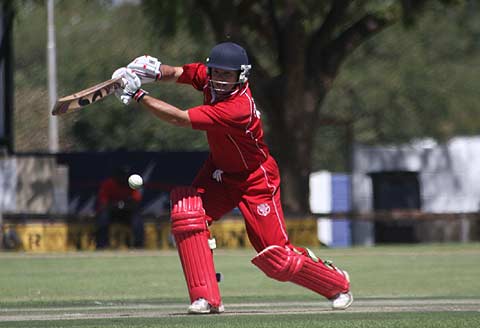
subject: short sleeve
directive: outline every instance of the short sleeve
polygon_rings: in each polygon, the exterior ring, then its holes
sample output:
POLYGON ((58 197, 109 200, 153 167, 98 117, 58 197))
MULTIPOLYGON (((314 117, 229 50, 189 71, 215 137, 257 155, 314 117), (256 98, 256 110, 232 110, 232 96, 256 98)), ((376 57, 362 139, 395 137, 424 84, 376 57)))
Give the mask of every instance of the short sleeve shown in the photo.
POLYGON ((243 107, 237 102, 220 102, 213 105, 204 105, 193 107, 188 110, 188 114, 193 128, 199 130, 230 130, 243 129, 248 124, 250 116, 248 108, 243 107))
POLYGON ((183 66, 183 72, 181 76, 177 79, 177 83, 189 84, 193 86, 196 90, 202 91, 207 83, 207 70, 205 65, 201 63, 193 63, 191 64, 187 64, 183 66))

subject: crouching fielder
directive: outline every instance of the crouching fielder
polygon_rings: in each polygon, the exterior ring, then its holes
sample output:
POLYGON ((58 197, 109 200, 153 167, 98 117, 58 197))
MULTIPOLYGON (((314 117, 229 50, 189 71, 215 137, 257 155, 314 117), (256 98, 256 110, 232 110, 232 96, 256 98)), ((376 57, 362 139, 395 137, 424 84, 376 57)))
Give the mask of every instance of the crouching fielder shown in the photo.
POLYGON ((279 281, 289 281, 309 289, 331 300, 333 309, 346 309, 353 302, 348 274, 329 263, 319 260, 309 251, 291 244, 286 232, 284 217, 280 200, 280 183, 279 170, 264 141, 261 120, 249 87, 248 77, 251 67, 245 50, 235 43, 228 42, 215 45, 206 64, 194 63, 178 67, 161 64, 156 58, 148 56, 138 57, 127 66, 116 71, 114 77, 123 76, 125 88, 118 96, 125 105, 135 100, 160 119, 175 125, 206 131, 210 154, 191 186, 174 189, 171 194, 171 208, 172 233, 175 238, 189 292, 191 304, 188 309, 188 313, 220 313, 224 311, 216 277, 212 252, 209 246, 209 235, 208 226, 238 206, 243 215, 249 239, 258 253, 251 261, 268 276, 279 281), (141 88, 142 84, 156 81, 172 81, 191 85, 205 96, 203 105, 183 110, 151 96, 141 88))

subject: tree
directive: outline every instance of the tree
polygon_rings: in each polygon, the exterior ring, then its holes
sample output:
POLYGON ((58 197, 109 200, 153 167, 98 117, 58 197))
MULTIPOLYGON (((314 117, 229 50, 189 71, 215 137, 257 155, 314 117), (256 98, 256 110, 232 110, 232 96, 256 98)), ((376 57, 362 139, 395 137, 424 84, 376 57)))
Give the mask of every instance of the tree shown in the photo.
MULTIPOLYGON (((109 78, 115 69, 125 65, 140 54, 151 53, 162 53, 162 60, 170 62, 174 60, 183 61, 204 53, 203 48, 192 43, 190 38, 182 36, 180 41, 168 44, 165 37, 153 36, 139 6, 131 3, 115 5, 103 0, 87 1, 56 0, 55 5, 55 15, 57 54, 58 96, 67 95, 109 78), (182 50, 186 44, 190 45, 188 50, 182 50), (136 22, 133 26, 124 22, 136 22)), ((201 132, 173 127, 158 120, 152 120, 148 112, 124 107, 112 96, 79 112, 58 117, 60 151, 97 151, 121 149, 158 151, 167 150, 207 150, 206 139, 201 132)), ((46 8, 44 0, 15 0, 14 4, 16 13, 14 25, 15 91, 14 119, 15 123, 15 152, 43 152, 48 150, 48 119, 50 111, 48 104, 46 61, 46 8)), ((149 91, 165 94, 167 100, 177 100, 180 105, 186 107, 201 100, 201 96, 186 86, 180 89, 170 85, 149 86, 149 91)))
MULTIPOLYGON (((260 1, 242 0, 237 1, 207 0, 160 1, 144 0, 144 6, 163 33, 174 34, 184 27, 189 27, 192 34, 202 38, 210 30, 217 42, 229 39, 239 43, 247 49, 254 68, 252 83, 254 94, 260 109, 266 113, 269 127, 269 140, 282 172, 284 206, 286 211, 301 212, 308 210, 309 175, 311 171, 315 130, 322 118, 322 105, 346 59, 362 44, 391 25, 402 22, 409 27, 429 5, 439 2, 431 0, 366 0, 362 1, 342 0, 319 1, 315 0, 285 0, 281 1, 267 0, 260 1)), ((452 5, 459 1, 442 0, 441 4, 452 5)))

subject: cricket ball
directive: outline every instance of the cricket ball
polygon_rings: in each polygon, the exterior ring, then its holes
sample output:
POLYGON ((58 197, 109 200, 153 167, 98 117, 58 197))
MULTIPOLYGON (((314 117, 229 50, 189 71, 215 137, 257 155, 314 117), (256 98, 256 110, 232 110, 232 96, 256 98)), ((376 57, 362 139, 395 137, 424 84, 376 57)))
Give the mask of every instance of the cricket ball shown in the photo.
POLYGON ((141 176, 137 174, 133 174, 129 176, 128 181, 129 186, 133 189, 137 189, 141 188, 143 184, 143 180, 141 176))

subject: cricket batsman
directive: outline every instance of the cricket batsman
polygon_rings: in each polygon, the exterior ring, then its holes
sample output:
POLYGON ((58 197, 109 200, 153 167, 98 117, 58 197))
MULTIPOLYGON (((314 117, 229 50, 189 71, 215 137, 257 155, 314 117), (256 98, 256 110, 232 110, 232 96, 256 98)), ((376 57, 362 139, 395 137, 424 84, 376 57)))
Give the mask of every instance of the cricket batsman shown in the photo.
POLYGON ((237 206, 245 219, 246 230, 250 241, 258 254, 250 261, 269 277, 281 281, 289 281, 316 292, 331 301, 333 309, 347 309, 353 301, 347 272, 319 259, 310 250, 292 245, 287 234, 281 202, 279 169, 265 142, 260 113, 256 107, 249 85, 248 79, 251 68, 246 51, 240 45, 230 42, 224 42, 213 47, 206 63, 192 63, 179 67, 162 64, 158 59, 150 56, 141 56, 132 61, 127 67, 116 70, 112 77, 122 77, 125 86, 117 95, 123 104, 128 105, 132 100, 136 101, 161 120, 178 126, 205 131, 210 149, 209 156, 190 187, 177 187, 171 191, 171 213, 172 233, 175 238, 190 297, 188 313, 197 314, 220 313, 224 311, 217 280, 210 240, 209 226, 237 206), (172 81, 189 85, 203 93, 204 100, 202 105, 183 110, 150 95, 140 86, 155 81, 172 81))

